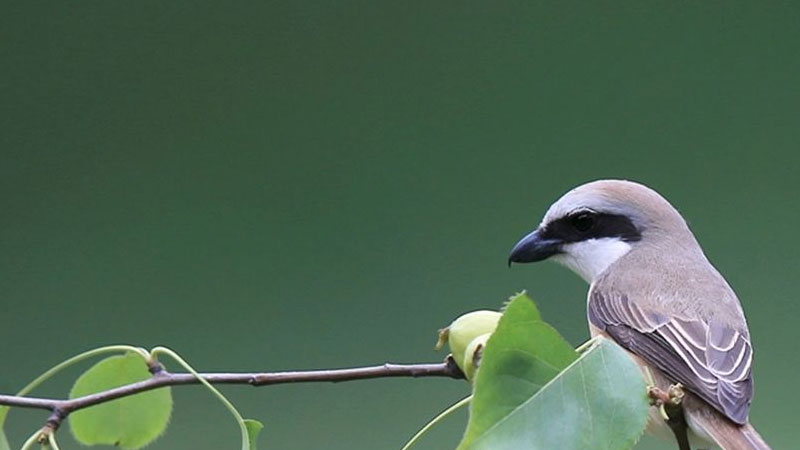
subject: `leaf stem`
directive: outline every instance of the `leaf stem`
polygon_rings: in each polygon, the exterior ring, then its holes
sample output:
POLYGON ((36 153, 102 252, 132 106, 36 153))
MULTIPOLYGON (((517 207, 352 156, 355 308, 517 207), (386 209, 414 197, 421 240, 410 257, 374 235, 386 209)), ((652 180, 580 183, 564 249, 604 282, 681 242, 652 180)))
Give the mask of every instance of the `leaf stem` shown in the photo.
POLYGON ((595 336, 583 343, 574 350, 578 353, 583 353, 588 350, 596 344, 597 344, 598 340, 599 340, 599 336, 595 336))
POLYGON ((60 450, 56 442, 55 438, 54 433, 49 433, 48 436, 47 440, 49 445, 51 446, 53 450, 60 450))
POLYGON ((428 431, 449 415, 466 405, 469 404, 472 399, 472 395, 460 400, 443 411, 430 421, 422 428, 403 446, 401 450, 407 450, 414 446, 428 431))
POLYGON ((32 449, 35 444, 38 443, 39 438, 41 434, 41 430, 38 430, 30 436, 23 444, 20 450, 28 450, 32 449))
POLYGON ((250 446, 247 428, 245 424, 244 419, 232 403, 217 389, 206 380, 184 360, 176 353, 168 348, 159 346, 152 349, 150 353, 151 357, 156 357, 160 353, 166 354, 174 360, 194 376, 216 396, 221 401, 234 417, 240 429, 242 440, 242 450, 250 450, 250 446))
POLYGON ((111 345, 97 348, 87 351, 69 358, 54 366, 43 373, 20 390, 17 395, 24 395, 31 391, 60 371, 74 364, 89 358, 103 354, 109 353, 126 352, 132 352, 140 354, 143 358, 147 359, 150 355, 143 348, 126 345, 111 345))

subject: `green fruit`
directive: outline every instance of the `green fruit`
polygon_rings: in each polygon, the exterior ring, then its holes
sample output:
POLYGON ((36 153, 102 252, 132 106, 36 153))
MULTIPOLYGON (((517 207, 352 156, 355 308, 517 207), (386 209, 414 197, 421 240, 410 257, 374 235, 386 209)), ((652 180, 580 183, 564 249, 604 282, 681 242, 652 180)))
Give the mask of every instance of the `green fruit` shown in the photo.
POLYGON ((446 333, 448 342, 453 358, 458 366, 464 371, 466 366, 464 363, 465 356, 465 352, 469 344, 477 337, 494 331, 502 314, 496 311, 484 310, 480 310, 465 314, 457 318, 448 328, 446 333))
POLYGON ((491 335, 491 333, 487 333, 477 337, 470 342, 465 351, 464 358, 464 366, 461 368, 468 380, 472 381, 477 370, 479 368, 483 350, 487 342, 491 335))

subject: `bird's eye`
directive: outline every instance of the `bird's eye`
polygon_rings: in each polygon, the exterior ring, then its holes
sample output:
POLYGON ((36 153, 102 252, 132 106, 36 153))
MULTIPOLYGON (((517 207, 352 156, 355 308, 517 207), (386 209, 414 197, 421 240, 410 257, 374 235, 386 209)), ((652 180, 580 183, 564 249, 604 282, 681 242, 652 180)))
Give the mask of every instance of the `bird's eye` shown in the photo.
POLYGON ((571 218, 571 222, 574 228, 581 232, 585 232, 590 230, 594 226, 595 218, 592 214, 588 213, 581 213, 576 215, 571 218))

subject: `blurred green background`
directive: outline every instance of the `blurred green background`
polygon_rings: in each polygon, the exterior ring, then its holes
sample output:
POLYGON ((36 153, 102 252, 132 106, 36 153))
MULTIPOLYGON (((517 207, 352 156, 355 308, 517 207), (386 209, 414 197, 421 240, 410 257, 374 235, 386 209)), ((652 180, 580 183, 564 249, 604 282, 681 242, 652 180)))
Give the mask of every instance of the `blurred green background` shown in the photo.
MULTIPOLYGON (((800 6, 789 2, 344 2, 98 2, 6 2, 0 20, 0 297, 3 307, 1 392, 12 392, 49 366, 74 353, 105 344, 169 345, 202 370, 272 370, 440 360, 432 350, 436 330, 467 309, 497 307, 515 290, 528 289, 548 319, 575 345, 586 339, 584 282, 555 263, 506 268, 507 251, 561 193, 582 182, 611 176, 639 180, 659 190, 684 213, 710 257, 737 290, 747 312, 756 349, 756 398, 750 417, 776 449, 796 447, 798 393, 793 386, 800 363, 795 351, 798 279, 797 193, 800 189, 800 6)), ((397 379, 344 384, 224 389, 247 416, 263 420, 262 449, 396 449, 437 411, 469 392, 467 384, 445 380, 397 379)), ((176 388, 176 408, 169 431, 151 449, 238 448, 238 430, 224 408, 198 387, 176 388)), ((420 449, 454 448, 466 423, 463 413, 435 431, 420 449)), ((7 425, 14 446, 45 420, 42 412, 13 411, 7 425)), ((77 370, 44 387, 40 395, 64 396, 77 370)), ((640 449, 672 449, 673 445, 645 438, 640 449)), ((63 432, 64 448, 76 448, 63 432)))

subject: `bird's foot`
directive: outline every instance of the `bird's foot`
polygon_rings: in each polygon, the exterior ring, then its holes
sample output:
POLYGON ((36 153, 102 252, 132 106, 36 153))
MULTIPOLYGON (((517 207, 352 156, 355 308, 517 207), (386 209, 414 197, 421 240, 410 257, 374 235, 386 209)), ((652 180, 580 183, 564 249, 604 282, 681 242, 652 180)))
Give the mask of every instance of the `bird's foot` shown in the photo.
POLYGON ((648 386, 647 390, 647 394, 650 399, 651 405, 656 406, 668 405, 677 406, 681 404, 685 395, 683 387, 679 382, 670 386, 666 391, 654 385, 648 386))
POLYGON ((669 397, 668 393, 656 386, 652 385, 647 387, 647 394, 650 400, 650 404, 653 406, 661 406, 665 403, 669 401, 669 397))
POLYGON ((670 386, 667 392, 669 399, 669 404, 674 405, 672 406, 677 406, 681 404, 685 395, 685 391, 681 383, 677 383, 670 386))

